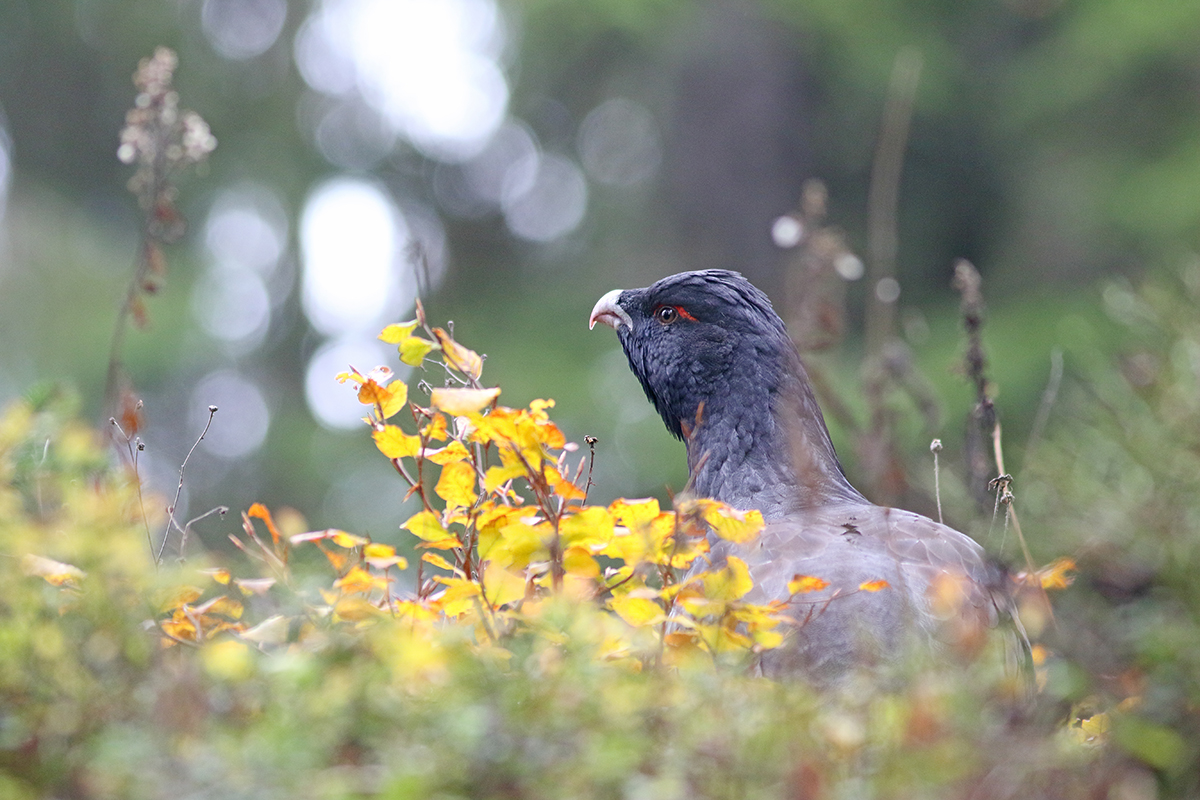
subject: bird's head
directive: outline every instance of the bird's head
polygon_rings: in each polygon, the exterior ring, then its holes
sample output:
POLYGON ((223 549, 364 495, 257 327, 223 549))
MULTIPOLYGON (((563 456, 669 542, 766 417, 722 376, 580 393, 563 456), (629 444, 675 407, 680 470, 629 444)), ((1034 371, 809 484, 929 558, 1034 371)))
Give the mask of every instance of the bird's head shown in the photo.
POLYGON ((785 328, 766 295, 737 273, 720 269, 680 273, 663 279, 646 288, 610 291, 595 304, 589 321, 592 328, 599 321, 615 329, 633 372, 671 432, 681 439, 731 404, 754 405, 769 414, 771 399, 795 351, 785 328))

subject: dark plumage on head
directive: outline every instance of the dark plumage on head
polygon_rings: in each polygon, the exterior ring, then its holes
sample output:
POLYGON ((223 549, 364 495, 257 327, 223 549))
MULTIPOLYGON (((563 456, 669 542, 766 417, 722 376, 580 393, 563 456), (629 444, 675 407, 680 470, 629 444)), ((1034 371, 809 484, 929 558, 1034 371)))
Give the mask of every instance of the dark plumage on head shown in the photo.
POLYGON ((633 372, 671 433, 686 442, 693 490, 742 508, 759 508, 769 517, 833 497, 862 498, 846 481, 794 345, 766 295, 735 271, 705 270, 672 275, 642 289, 608 292, 596 305, 589 320, 614 326, 633 372))
POLYGON ((767 296, 734 271, 707 270, 677 274, 660 280, 647 288, 610 292, 594 308, 591 322, 602 321, 614 326, 632 370, 671 433, 682 440, 696 423, 702 402, 708 418, 726 402, 765 404, 776 388, 793 345, 767 296))

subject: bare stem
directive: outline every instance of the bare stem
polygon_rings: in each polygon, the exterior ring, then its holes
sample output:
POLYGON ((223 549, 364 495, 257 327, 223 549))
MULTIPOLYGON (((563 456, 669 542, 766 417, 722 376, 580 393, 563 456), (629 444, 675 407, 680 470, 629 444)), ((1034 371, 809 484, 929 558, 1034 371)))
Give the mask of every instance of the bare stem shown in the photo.
POLYGON ((178 528, 178 523, 174 521, 174 516, 184 484, 184 475, 187 463, 198 445, 203 440, 219 407, 212 405, 208 406, 209 416, 204 428, 196 441, 192 445, 180 466, 179 475, 179 480, 175 497, 172 503, 168 508, 168 521, 158 553, 155 559, 156 568, 161 563, 163 555, 173 522, 178 528))

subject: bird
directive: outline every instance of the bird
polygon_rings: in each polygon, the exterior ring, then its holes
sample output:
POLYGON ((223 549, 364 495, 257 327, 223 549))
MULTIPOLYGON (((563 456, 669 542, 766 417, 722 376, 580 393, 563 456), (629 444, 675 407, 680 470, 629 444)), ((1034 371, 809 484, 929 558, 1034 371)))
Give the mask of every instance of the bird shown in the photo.
MULTIPOLYGON (((783 645, 758 654, 757 670, 772 677, 800 675, 816 683, 833 683, 862 670, 883 669, 911 650, 938 653, 957 647, 973 647, 1006 616, 1017 620, 1008 575, 967 535, 917 513, 873 504, 850 483, 839 459, 799 353, 768 297, 736 271, 709 269, 670 275, 645 288, 609 291, 591 309, 589 328, 601 323, 614 328, 630 368, 671 434, 686 444, 689 494, 761 512, 766 526, 754 542, 737 545, 709 533, 711 567, 735 555, 747 564, 754 585, 746 602, 787 604, 788 632, 783 645), (806 576, 813 591, 793 591, 806 576)), ((697 563, 692 571, 710 567, 710 563, 697 563)))

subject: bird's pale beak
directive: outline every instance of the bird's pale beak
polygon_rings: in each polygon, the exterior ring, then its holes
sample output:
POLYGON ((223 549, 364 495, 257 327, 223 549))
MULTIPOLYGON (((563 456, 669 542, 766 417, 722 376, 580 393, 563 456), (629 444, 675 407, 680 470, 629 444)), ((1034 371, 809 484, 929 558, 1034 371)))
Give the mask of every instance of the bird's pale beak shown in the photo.
POLYGON ((617 289, 609 292, 600 298, 592 310, 589 320, 589 329, 593 329, 597 322, 601 322, 611 327, 615 330, 619 330, 622 324, 632 329, 632 321, 629 315, 617 302, 622 290, 617 289))

